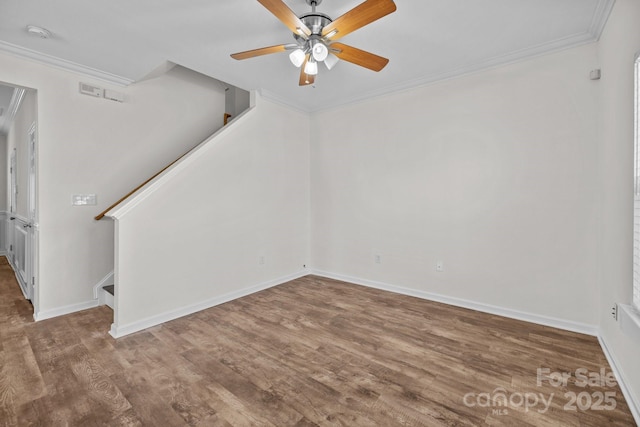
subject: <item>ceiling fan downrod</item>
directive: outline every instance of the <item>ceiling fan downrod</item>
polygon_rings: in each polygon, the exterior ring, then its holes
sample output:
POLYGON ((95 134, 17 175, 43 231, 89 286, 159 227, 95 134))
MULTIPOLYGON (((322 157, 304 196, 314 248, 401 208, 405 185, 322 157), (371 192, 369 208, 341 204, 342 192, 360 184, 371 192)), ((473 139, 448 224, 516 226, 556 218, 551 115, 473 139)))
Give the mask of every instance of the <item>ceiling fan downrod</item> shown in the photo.
POLYGON ((321 0, 306 0, 306 3, 312 7, 312 13, 316 14, 316 6, 321 5, 319 4, 323 1, 321 0))

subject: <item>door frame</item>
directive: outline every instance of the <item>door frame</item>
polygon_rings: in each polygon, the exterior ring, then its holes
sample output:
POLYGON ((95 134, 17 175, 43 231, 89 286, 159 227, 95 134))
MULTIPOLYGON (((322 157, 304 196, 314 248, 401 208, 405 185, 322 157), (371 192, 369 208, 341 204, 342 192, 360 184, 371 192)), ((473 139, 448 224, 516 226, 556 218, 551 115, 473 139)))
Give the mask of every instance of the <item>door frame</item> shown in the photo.
POLYGON ((27 241, 26 258, 28 285, 30 299, 34 307, 34 314, 38 312, 38 307, 37 278, 39 229, 38 214, 38 198, 37 185, 38 167, 37 158, 38 148, 37 117, 31 125, 28 132, 27 151, 28 164, 27 171, 27 199, 28 221, 28 232, 27 241))
POLYGON ((15 145, 11 150, 7 150, 7 164, 8 168, 3 171, 7 179, 8 203, 4 220, 5 232, 5 252, 16 275, 20 288, 26 299, 30 300, 33 306, 35 319, 39 309, 38 274, 39 245, 38 200, 38 113, 37 109, 38 97, 37 89, 25 87, 6 82, 0 81, 1 85, 15 88, 8 114, 10 118, 10 126, 18 113, 23 107, 24 96, 28 93, 34 96, 33 114, 31 122, 16 135, 15 145), (26 212, 18 213, 18 198, 26 197, 26 212), (24 237, 24 246, 18 241, 24 237), (18 254, 17 249, 23 249, 22 254, 18 254))

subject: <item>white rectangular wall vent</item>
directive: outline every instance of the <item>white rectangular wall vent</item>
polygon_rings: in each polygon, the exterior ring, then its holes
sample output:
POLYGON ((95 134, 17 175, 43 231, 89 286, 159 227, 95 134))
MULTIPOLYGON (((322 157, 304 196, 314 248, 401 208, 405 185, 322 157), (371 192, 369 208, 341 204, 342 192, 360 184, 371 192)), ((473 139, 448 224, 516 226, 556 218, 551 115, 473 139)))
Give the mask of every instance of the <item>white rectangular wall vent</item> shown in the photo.
POLYGON ((91 96, 96 97, 103 97, 104 90, 102 88, 94 86, 84 83, 81 82, 79 85, 79 89, 80 93, 91 96))
POLYGON ((114 101, 120 102, 124 102, 124 94, 122 93, 111 90, 105 89, 104 92, 104 98, 107 99, 114 101))

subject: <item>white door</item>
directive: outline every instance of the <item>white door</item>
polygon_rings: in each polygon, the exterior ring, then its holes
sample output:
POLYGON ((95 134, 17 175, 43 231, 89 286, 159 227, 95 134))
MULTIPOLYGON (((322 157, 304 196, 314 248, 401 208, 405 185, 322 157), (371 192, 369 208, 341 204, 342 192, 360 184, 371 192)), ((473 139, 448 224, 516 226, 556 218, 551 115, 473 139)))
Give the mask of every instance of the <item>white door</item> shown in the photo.
POLYGON ((16 148, 11 154, 10 167, 10 212, 8 236, 9 240, 9 257, 16 273, 19 285, 27 299, 32 299, 28 268, 28 255, 30 222, 25 218, 17 214, 16 210, 18 194, 19 190, 17 186, 18 179, 17 156, 16 148))

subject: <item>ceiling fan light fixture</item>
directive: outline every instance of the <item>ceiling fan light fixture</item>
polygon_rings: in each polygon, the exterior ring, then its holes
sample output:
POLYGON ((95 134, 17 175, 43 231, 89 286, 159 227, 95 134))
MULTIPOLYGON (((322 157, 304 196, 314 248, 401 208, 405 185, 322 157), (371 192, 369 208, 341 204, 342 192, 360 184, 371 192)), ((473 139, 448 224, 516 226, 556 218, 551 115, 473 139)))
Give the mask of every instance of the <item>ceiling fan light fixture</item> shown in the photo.
POLYGON ((325 45, 321 42, 318 42, 313 45, 312 51, 312 55, 315 60, 319 62, 321 62, 325 60, 326 59, 329 52, 327 46, 325 45))
POLYGON ((336 55, 329 53, 324 61, 324 63, 328 70, 331 70, 340 60, 336 55))
POLYGON ((316 63, 313 59, 310 59, 306 64, 304 70, 305 74, 310 75, 317 75, 318 71, 317 61, 316 63))
POLYGON ((331 70, 340 59, 376 72, 380 71, 388 64, 389 59, 337 42, 342 37, 396 11, 394 0, 365 0, 336 19, 316 11, 316 7, 321 4, 323 0, 304 0, 311 8, 311 12, 298 16, 290 9, 285 0, 257 0, 291 31, 296 43, 284 44, 255 49, 231 54, 232 59, 242 60, 268 54, 290 51, 289 56, 291 62, 300 69, 299 86, 313 84, 318 73, 318 62, 324 62, 327 69, 331 70))
POLYGON ((306 56, 303 50, 301 49, 296 49, 290 53, 289 57, 293 65, 297 67, 298 68, 300 68, 304 62, 306 56))

